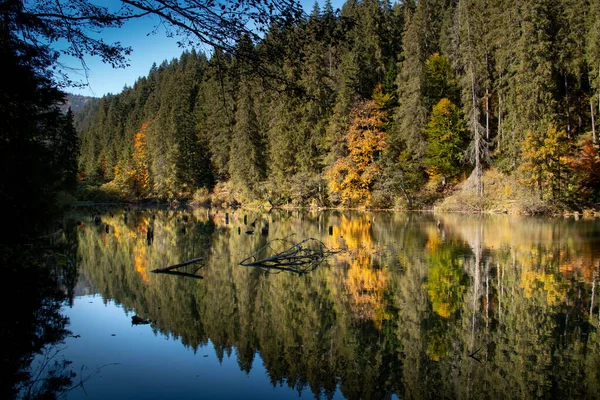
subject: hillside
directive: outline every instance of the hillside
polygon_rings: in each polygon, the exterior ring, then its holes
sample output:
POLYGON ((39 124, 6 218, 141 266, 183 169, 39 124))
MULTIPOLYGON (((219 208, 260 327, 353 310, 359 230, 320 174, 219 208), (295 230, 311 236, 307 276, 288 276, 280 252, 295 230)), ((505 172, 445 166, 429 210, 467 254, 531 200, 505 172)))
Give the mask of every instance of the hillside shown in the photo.
POLYGON ((61 105, 61 109, 66 111, 69 107, 74 113, 78 112, 84 108, 88 107, 95 102, 96 102, 100 99, 94 97, 84 96, 73 94, 67 94, 66 99, 67 100, 64 105, 61 105))
POLYGON ((482 178, 485 171, 493 167, 502 180, 519 183, 531 197, 560 208, 594 204, 600 200, 600 182, 596 108, 600 92, 600 6, 595 2, 483 2, 428 1, 395 3, 348 0, 338 14, 327 3, 293 26, 272 26, 259 44, 242 37, 234 54, 185 52, 180 59, 154 66, 148 75, 119 95, 106 97, 77 111, 76 118, 80 122, 82 180, 94 191, 122 198, 205 199, 210 191, 216 203, 268 202, 272 205, 427 208, 453 193, 453 187, 472 175, 476 211, 485 210, 486 189, 482 178))

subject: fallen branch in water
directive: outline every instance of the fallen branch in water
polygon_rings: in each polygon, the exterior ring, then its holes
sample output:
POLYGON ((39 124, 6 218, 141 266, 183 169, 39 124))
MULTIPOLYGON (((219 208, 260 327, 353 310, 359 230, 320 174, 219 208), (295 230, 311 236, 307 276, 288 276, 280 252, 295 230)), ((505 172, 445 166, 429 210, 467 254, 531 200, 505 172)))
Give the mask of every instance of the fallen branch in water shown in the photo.
POLYGON ((204 259, 201 257, 197 258, 191 259, 190 260, 177 264, 176 264, 162 268, 155 269, 150 272, 157 273, 164 273, 180 267, 185 266, 202 261, 204 259))
POLYGON ((203 278, 203 276, 197 275, 194 274, 196 273, 189 273, 174 271, 166 271, 162 272, 158 272, 162 274, 171 275, 185 277, 202 280, 203 278))
POLYGON ((293 243, 286 238, 272 240, 252 255, 240 262, 240 265, 247 266, 258 267, 267 270, 287 271, 297 273, 300 275, 314 270, 324 259, 334 254, 339 252, 339 250, 330 250, 324 243, 317 239, 313 238, 309 238, 297 243, 293 243))

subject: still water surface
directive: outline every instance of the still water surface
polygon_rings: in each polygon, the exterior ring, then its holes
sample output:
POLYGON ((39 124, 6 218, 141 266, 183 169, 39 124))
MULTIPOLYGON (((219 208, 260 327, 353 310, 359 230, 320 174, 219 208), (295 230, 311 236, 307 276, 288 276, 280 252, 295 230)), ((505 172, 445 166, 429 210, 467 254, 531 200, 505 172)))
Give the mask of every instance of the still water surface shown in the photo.
POLYGON ((68 393, 68 399, 133 398, 348 398, 353 399, 424 398, 600 398, 600 276, 600 222, 596 220, 539 219, 514 217, 342 212, 275 212, 268 213, 209 211, 114 210, 101 216, 103 223, 96 225, 91 218, 77 227, 79 277, 72 304, 63 306, 73 336, 66 338, 62 354, 83 384, 68 393), (273 239, 286 237, 293 241, 316 237, 330 248, 343 250, 306 274, 239 266, 239 262, 273 239), (154 269, 181 262, 200 256, 204 262, 179 269, 198 278, 150 273, 154 269))

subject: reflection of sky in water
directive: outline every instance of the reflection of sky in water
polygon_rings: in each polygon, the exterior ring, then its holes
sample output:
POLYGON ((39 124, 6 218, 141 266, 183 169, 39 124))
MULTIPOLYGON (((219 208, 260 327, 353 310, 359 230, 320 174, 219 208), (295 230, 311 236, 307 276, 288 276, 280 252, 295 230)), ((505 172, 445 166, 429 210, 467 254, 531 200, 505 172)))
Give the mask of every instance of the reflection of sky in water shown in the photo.
MULTIPOLYGON (((71 369, 78 374, 73 383, 78 384, 80 378, 92 375, 97 367, 102 367, 100 373, 84 383, 85 391, 79 387, 69 393, 68 399, 152 399, 172 398, 183 399, 189 398, 222 399, 248 398, 269 399, 294 398, 315 398, 309 388, 305 388, 299 397, 297 391, 284 386, 272 387, 260 356, 256 356, 250 373, 246 375, 238 366, 235 353, 219 362, 211 343, 194 353, 192 349, 184 347, 179 341, 153 332, 150 325, 131 325, 131 313, 127 316, 123 309, 110 300, 106 305, 100 296, 76 297, 73 308, 64 308, 64 314, 70 318, 70 330, 81 337, 67 338, 63 357, 74 362, 71 369), (86 368, 80 373, 82 365, 86 368)), ((338 390, 334 398, 344 398, 338 390)))
POLYGON ((337 389, 333 398, 384 398, 395 392, 410 398, 522 398, 526 394, 552 398, 554 393, 592 394, 597 398, 598 328, 599 221, 451 215, 337 212, 295 215, 286 212, 258 213, 216 213, 137 210, 129 212, 127 222, 119 212, 102 216, 109 229, 89 223, 78 227, 79 280, 74 308, 64 309, 71 322, 69 329, 80 338, 68 338, 64 358, 73 361, 72 370, 85 378, 104 365, 99 374, 69 394, 70 398, 313 398, 313 390, 337 389), (270 273, 236 265, 270 240, 291 235, 299 241, 314 236, 331 248, 345 249, 315 270, 301 277, 284 273, 270 273), (201 271, 204 281, 148 273, 152 270, 200 256, 204 258, 201 271), (146 325, 132 326, 133 308, 144 318, 156 319, 160 331, 181 334, 183 339, 168 338, 146 325), (230 345, 239 346, 219 363, 216 351, 227 351, 230 345), (244 234, 255 223, 257 230, 269 223, 267 233, 244 234), (470 355, 474 350, 486 364, 485 370, 470 355), (145 236, 150 226, 156 234, 150 245, 145 236), (250 374, 245 374, 254 350, 262 353, 253 358, 250 374), (210 338, 210 342, 194 354, 193 347, 210 338), (304 388, 300 394, 289 386, 304 388), (574 384, 588 380, 592 385, 574 384), (271 381, 284 382, 272 387, 271 381))

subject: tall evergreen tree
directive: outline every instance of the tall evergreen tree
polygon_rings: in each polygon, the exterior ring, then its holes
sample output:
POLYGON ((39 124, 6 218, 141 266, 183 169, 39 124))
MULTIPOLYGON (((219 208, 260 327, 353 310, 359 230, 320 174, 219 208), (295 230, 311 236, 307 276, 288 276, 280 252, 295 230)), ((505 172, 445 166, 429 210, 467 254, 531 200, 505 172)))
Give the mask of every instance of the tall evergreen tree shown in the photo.
POLYGON ((227 73, 230 61, 228 57, 216 48, 215 52, 209 63, 205 78, 200 84, 196 101, 195 112, 199 137, 202 142, 207 144, 210 157, 211 168, 217 181, 226 181, 229 176, 229 161, 232 131, 235 113, 234 86, 232 80, 227 73))
POLYGON ((584 54, 585 50, 585 36, 587 30, 585 16, 588 12, 588 2, 584 0, 565 0, 553 5, 554 22, 557 26, 552 48, 556 55, 553 66, 556 71, 557 80, 562 81, 562 85, 557 85, 561 96, 558 102, 561 106, 557 111, 564 123, 568 137, 572 138, 575 132, 582 129, 584 123, 582 113, 587 107, 582 108, 579 100, 582 96, 582 84, 588 85, 584 82, 585 62, 584 54))
POLYGON ((235 116, 236 121, 233 130, 231 141, 231 150, 229 166, 229 172, 234 188, 241 192, 242 198, 247 199, 251 199, 257 196, 258 184, 264 180, 266 171, 265 160, 265 153, 262 134, 259 129, 258 121, 254 107, 255 107, 253 96, 249 83, 243 81, 238 94, 237 108, 235 116))
POLYGON ((53 208, 56 189, 74 180, 72 153, 77 147, 77 139, 74 134, 72 114, 63 115, 57 105, 65 99, 62 94, 49 78, 49 74, 46 70, 51 66, 44 50, 33 47, 25 43, 11 32, 3 15, 0 21, 0 61, 3 71, 11 79, 2 79, 0 83, 0 165, 5 173, 0 182, 0 203, 6 206, 9 225, 0 238, 0 243, 17 243, 28 238, 30 232, 45 226, 47 219, 53 208))
POLYGON ((593 133, 593 138, 594 144, 598 144, 598 133, 600 126, 598 122, 600 119, 600 4, 592 0, 587 18, 586 53, 586 61, 590 85, 594 92, 590 93, 590 108, 591 122, 593 133))

